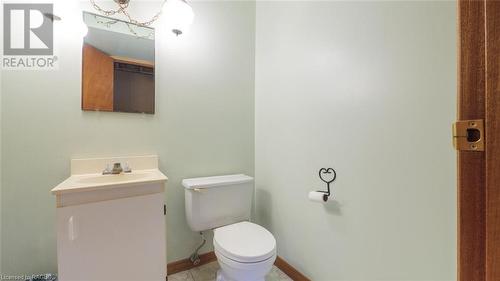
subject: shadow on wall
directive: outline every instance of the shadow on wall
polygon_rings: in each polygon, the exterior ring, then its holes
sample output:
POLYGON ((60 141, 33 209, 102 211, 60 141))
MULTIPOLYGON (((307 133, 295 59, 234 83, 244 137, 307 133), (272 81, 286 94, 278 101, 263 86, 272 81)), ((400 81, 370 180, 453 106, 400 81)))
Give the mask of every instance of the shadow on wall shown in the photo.
POLYGON ((271 231, 273 231, 269 228, 272 224, 272 220, 271 216, 272 210, 272 197, 271 193, 267 190, 261 189, 255 186, 255 202, 259 202, 259 208, 256 208, 256 213, 255 211, 256 216, 254 219, 267 228, 271 231))
POLYGON ((328 214, 340 216, 342 215, 341 207, 342 207, 341 203, 336 200, 332 199, 322 205, 324 209, 328 214))

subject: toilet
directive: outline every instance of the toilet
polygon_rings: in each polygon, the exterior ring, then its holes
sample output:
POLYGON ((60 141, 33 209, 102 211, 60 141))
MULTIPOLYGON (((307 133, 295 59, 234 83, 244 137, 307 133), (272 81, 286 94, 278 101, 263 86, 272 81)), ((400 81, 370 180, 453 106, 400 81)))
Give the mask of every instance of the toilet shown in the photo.
POLYGON ((253 193, 253 178, 243 174, 231 175, 186 179, 181 182, 185 188, 185 202, 187 222, 191 229, 197 232, 210 230, 214 232, 213 246, 220 268, 217 274, 217 281, 264 281, 267 273, 271 270, 276 258, 276 241, 273 235, 265 228, 249 221, 251 214, 253 193))

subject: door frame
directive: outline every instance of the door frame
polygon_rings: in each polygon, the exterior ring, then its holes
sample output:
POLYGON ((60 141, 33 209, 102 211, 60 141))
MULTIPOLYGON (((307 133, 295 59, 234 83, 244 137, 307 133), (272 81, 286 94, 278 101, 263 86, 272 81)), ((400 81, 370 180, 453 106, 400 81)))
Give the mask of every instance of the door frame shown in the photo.
POLYGON ((459 151, 457 160, 458 194, 458 281, 495 281, 500 280, 500 1, 486 0, 458 0, 458 120, 479 119, 485 119, 485 152, 459 151))

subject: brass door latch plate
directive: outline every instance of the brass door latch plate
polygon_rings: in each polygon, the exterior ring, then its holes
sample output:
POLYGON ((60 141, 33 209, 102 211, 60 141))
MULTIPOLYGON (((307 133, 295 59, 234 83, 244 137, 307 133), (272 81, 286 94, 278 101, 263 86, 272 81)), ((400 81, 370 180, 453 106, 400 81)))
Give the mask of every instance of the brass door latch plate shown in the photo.
POLYGON ((477 120, 468 120, 458 121, 453 124, 453 144, 456 150, 465 151, 484 151, 484 120, 479 119, 477 120))

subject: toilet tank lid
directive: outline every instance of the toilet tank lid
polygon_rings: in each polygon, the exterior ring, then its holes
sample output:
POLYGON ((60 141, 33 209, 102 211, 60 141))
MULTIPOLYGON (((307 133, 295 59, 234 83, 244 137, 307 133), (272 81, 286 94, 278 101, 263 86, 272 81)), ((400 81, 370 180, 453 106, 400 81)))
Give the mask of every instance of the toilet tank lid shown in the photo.
POLYGON ((219 176, 203 177, 187 179, 182 180, 182 184, 186 189, 205 188, 211 188, 230 185, 245 183, 253 182, 253 178, 249 176, 242 174, 237 174, 233 175, 225 175, 219 176))

